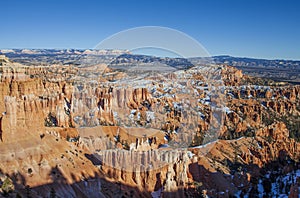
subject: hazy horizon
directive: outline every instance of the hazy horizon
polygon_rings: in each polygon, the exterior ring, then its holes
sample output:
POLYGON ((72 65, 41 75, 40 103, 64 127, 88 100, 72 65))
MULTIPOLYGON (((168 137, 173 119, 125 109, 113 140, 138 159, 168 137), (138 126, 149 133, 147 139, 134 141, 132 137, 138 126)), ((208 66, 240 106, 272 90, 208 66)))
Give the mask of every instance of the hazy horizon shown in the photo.
MULTIPOLYGON (((299 59, 294 59, 276 58, 268 58, 260 57, 242 56, 236 56, 229 54, 214 54, 209 57, 217 57, 226 56, 236 58, 246 58, 251 59, 270 60, 276 60, 295 61, 300 61, 300 57, 299 59)), ((102 49, 84 48, 0 48, 0 50, 102 50, 102 49)), ((154 54, 140 53, 131 53, 137 55, 142 55, 160 57, 177 58, 181 58, 180 57, 170 56, 162 56, 154 54)), ((126 49, 104 49, 107 50, 128 50, 126 49)), ((200 58, 198 57, 186 57, 189 58, 200 58)), ((1 51, 0 54, 1 56, 1 51)), ((5 53, 4 54, 5 56, 5 53)))

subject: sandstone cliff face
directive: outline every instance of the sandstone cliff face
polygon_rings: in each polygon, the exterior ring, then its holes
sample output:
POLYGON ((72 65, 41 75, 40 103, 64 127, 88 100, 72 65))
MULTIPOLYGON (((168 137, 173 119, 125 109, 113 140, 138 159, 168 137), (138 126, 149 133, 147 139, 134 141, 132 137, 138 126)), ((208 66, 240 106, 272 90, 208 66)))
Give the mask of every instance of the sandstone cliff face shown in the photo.
MULTIPOLYGON (((73 144, 67 142, 59 137, 59 133, 53 133, 51 128, 46 128, 47 124, 45 121, 51 113, 53 119, 48 124, 57 127, 70 127, 71 120, 66 110, 67 104, 71 99, 70 89, 65 82, 45 82, 40 79, 30 77, 28 68, 20 67, 14 65, 14 68, 1 68, 3 71, 0 84, 1 94, 0 100, 1 122, 1 128, 0 132, 1 137, 0 150, 1 160, 0 167, 1 171, 13 178, 16 183, 18 189, 23 189, 25 185, 34 187, 48 184, 50 182, 57 182, 57 178, 61 177, 61 183, 70 184, 79 181, 82 177, 87 178, 95 177, 99 172, 97 168, 84 156, 85 151, 77 149, 73 144), (73 171, 77 169, 86 170, 82 172, 73 171)), ((78 194, 75 190, 69 187, 65 188, 55 184, 58 196, 66 197, 78 194)), ((32 192, 34 197, 48 196, 48 191, 39 190, 32 192)))
POLYGON ((27 82, 21 82, 13 81, 10 85, 2 84, 3 96, 5 93, 5 96, 1 98, 2 126, 3 136, 7 136, 6 140, 10 139, 9 138, 9 134, 17 131, 30 129, 34 129, 40 132, 44 130, 44 124, 45 120, 49 114, 53 114, 56 121, 55 125, 62 127, 70 127, 69 123, 71 122, 69 115, 66 113, 67 99, 63 93, 56 94, 54 93, 48 93, 55 89, 60 90, 61 87, 57 85, 55 86, 51 86, 44 84, 39 80, 30 80, 27 82), (10 129, 10 132, 5 131, 10 129))
MULTIPOLYGON (((257 186, 253 183, 253 179, 262 177, 262 171, 266 165, 278 160, 282 160, 282 163, 287 163, 288 159, 299 160, 299 149, 300 143, 288 138, 288 132, 285 125, 282 123, 276 123, 258 131, 255 137, 245 137, 234 140, 220 140, 214 144, 214 146, 206 156, 202 156, 201 151, 195 148, 192 151, 198 155, 199 159, 197 165, 194 165, 193 169, 190 169, 192 175, 199 175, 198 181, 203 182, 203 189, 208 189, 207 194, 214 197, 219 196, 218 192, 222 192, 225 193, 224 198, 235 192, 241 192, 245 189, 251 189, 257 186), (200 170, 202 174, 198 174, 200 170)), ((266 171, 270 171, 271 168, 266 171)))
POLYGON ((60 197, 72 197, 86 195, 97 197, 105 195, 112 196, 124 195, 129 197, 132 190, 132 196, 142 196, 149 197, 162 194, 167 197, 199 196, 202 192, 213 197, 226 197, 254 188, 253 180, 266 165, 280 159, 299 160, 300 146, 291 136, 292 123, 299 117, 300 86, 275 87, 269 86, 242 85, 246 76, 234 68, 226 67, 222 70, 224 81, 226 98, 213 97, 212 91, 205 87, 205 76, 192 71, 171 76, 174 80, 188 74, 198 81, 180 84, 189 88, 190 93, 176 92, 182 88, 164 82, 151 83, 151 89, 134 86, 108 86, 107 79, 94 78, 102 83, 96 85, 91 82, 76 81, 73 77, 79 69, 56 66, 52 68, 38 68, 15 66, 1 68, 0 99, 0 133, 1 137, 0 148, 1 161, 0 169, 11 177, 16 179, 17 189, 23 189, 25 184, 36 188, 32 193, 36 196, 48 196, 44 191, 51 182, 60 197), (207 133, 218 118, 222 126, 214 126, 220 130, 211 144, 184 150, 173 150, 166 146, 178 140, 190 143, 186 146, 198 146, 203 143, 207 133), (211 105, 226 99, 222 108, 223 113, 212 112, 211 105), (186 99, 195 98, 191 102, 198 111, 186 111, 186 99), (110 185, 120 185, 121 193, 106 188, 110 185), (193 131, 192 135, 180 136, 180 126, 183 131, 193 131))
POLYGON ((227 95, 229 96, 227 104, 229 109, 226 114, 225 119, 225 126, 223 133, 226 138, 239 137, 241 136, 235 133, 253 136, 253 135, 256 130, 269 125, 277 121, 281 121, 286 123, 290 129, 293 125, 289 124, 295 122, 296 122, 300 112, 299 109, 299 86, 291 86, 275 88, 252 86, 244 87, 241 89, 227 89, 227 95))
POLYGON ((224 66, 222 70, 222 77, 224 80, 224 84, 227 86, 233 86, 240 85, 241 81, 244 76, 241 70, 239 70, 233 67, 225 66, 224 66))
POLYGON ((121 114, 125 114, 121 111, 126 111, 129 116, 131 109, 137 110, 142 109, 143 106, 141 102, 149 101, 150 96, 146 89, 140 88, 135 89, 128 87, 130 88, 115 89, 111 87, 98 87, 94 88, 87 86, 82 88, 85 91, 80 91, 79 89, 75 88, 72 100, 72 107, 71 111, 74 117, 78 116, 78 125, 87 126, 95 126, 101 124, 108 125, 112 125, 116 123, 114 119, 114 112, 121 114))

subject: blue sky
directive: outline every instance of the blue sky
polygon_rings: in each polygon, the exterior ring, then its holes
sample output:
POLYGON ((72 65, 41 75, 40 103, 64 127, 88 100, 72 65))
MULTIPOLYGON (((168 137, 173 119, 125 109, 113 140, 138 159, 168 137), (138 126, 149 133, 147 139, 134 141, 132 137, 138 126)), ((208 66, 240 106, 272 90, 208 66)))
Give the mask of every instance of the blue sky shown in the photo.
POLYGON ((125 1, 59 0, 6 0, 1 2, 1 11, 0 48, 93 48, 101 41, 107 37, 122 30, 139 26, 163 26, 179 30, 198 40, 212 55, 228 54, 234 56, 251 57, 275 59, 295 59, 300 60, 300 1, 292 0, 279 1, 275 0, 204 0, 175 1, 167 0, 155 1, 129 0, 125 1))

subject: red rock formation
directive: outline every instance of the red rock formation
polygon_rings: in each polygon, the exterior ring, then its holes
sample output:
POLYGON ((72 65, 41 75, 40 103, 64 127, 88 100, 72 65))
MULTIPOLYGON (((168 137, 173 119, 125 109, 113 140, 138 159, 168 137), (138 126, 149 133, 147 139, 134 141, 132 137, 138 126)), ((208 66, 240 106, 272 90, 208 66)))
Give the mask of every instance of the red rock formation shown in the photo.
MULTIPOLYGON (((105 82, 112 79, 103 79, 96 85, 91 82, 84 82, 72 77, 79 69, 56 66, 48 68, 16 67, 1 67, 0 100, 0 137, 0 169, 11 176, 17 172, 25 176, 26 182, 31 186, 45 185, 54 181, 69 184, 92 178, 106 177, 110 182, 134 187, 144 195, 150 197, 153 191, 161 192, 166 197, 183 197, 185 191, 196 197, 198 189, 204 190, 210 196, 230 197, 238 190, 252 188, 251 178, 258 176, 258 169, 273 161, 287 156, 295 160, 299 159, 300 144, 290 137, 290 132, 281 116, 291 118, 299 116, 300 86, 273 87, 241 86, 246 77, 239 70, 226 66, 222 71, 227 95, 225 123, 220 129, 223 140, 198 148, 192 148, 189 153, 157 147, 168 142, 164 137, 168 135, 172 140, 177 140, 176 129, 182 126, 196 134, 200 140, 208 130, 215 119, 207 102, 221 103, 225 98, 213 98, 201 101, 209 95, 207 91, 195 89, 193 93, 175 95, 176 91, 167 89, 167 85, 162 83, 152 84, 156 92, 143 88, 106 86, 105 82), (191 103, 196 104, 202 117, 195 122, 195 118, 199 115, 181 109, 180 103, 191 95, 195 96, 197 102, 191 100, 191 103), (248 171, 240 170, 231 175, 228 163, 238 163, 242 166, 258 166, 248 171), (133 121, 135 127, 125 128, 110 125, 118 124, 118 115, 126 122, 133 121), (102 164, 93 164, 88 157, 96 153, 100 156, 102 164), (149 110, 161 112, 151 124, 148 112, 149 110), (154 129, 137 128, 150 123, 154 129), (269 115, 270 123, 265 120, 269 115), (236 137, 251 136, 237 139, 236 137), (201 153, 208 153, 204 157, 201 153)), ((75 196, 78 191, 58 184, 56 188, 62 197, 69 191, 75 196)), ((204 75, 192 73, 194 78, 203 81, 204 75)), ((291 190, 291 197, 296 193, 294 186, 291 190)), ((188 142, 189 137, 183 136, 183 142, 188 142)), ((119 73, 116 78, 122 78, 124 74, 119 73)), ((194 139, 192 143, 196 145, 200 143, 194 139)), ((90 189, 100 189, 96 185, 90 189)), ((113 196, 113 192, 105 192, 113 196)), ((179 77, 174 75, 172 79, 179 77)))

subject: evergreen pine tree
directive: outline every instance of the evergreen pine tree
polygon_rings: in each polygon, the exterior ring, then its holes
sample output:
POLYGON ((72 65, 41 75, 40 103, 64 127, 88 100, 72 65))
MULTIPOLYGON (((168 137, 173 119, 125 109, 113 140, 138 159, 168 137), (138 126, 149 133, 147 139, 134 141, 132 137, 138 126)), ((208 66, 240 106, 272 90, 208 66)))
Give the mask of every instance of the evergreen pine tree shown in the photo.
POLYGON ((50 191, 50 198, 56 198, 56 192, 53 187, 52 187, 50 191))

